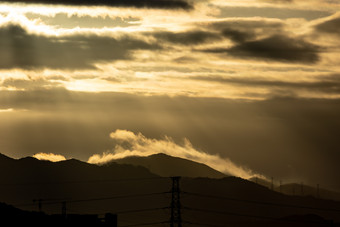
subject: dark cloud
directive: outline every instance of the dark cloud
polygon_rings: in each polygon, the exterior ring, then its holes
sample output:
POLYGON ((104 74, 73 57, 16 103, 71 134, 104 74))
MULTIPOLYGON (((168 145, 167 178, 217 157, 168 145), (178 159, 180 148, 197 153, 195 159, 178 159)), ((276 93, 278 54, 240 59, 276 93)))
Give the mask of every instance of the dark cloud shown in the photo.
POLYGON ((242 42, 230 48, 220 48, 204 50, 205 52, 218 53, 223 53, 228 54, 234 57, 242 58, 247 59, 259 59, 272 61, 276 61, 298 63, 316 63, 319 59, 318 55, 321 50, 321 48, 313 44, 307 42, 301 39, 288 37, 281 35, 275 35, 270 37, 253 41, 242 42))
POLYGON ((182 0, 10 0, 12 1, 6 0, 0 0, 0 2, 13 2, 24 3, 47 4, 53 4, 51 5, 60 4, 65 5, 88 6, 101 6, 122 7, 126 7, 147 8, 171 9, 183 9, 188 10, 194 8, 188 1, 182 0))
POLYGON ((234 20, 220 21, 209 23, 204 24, 204 25, 214 29, 215 30, 222 31, 228 29, 228 30, 239 31, 244 33, 249 32, 250 34, 254 33, 259 36, 260 35, 268 35, 280 33, 282 32, 285 26, 284 23, 276 21, 268 20, 262 19, 264 20, 258 20, 254 19, 256 20, 234 20))
POLYGON ((107 62, 122 59, 131 59, 131 51, 142 49, 158 49, 159 45, 151 44, 126 36, 119 39, 108 37, 104 37, 93 35, 79 35, 63 37, 47 37, 27 33, 24 29, 19 26, 12 25, 0 28, 0 68, 62 68, 76 69, 77 68, 94 68, 93 64, 97 62, 107 62))
POLYGON ((222 38, 218 33, 212 32, 202 31, 197 30, 197 31, 176 32, 160 32, 152 34, 155 38, 163 40, 169 42, 184 45, 194 45, 206 43, 206 42, 219 40, 222 38))
POLYGON ((317 25, 315 28, 317 31, 325 33, 332 34, 340 36, 340 17, 336 18, 334 18, 330 20, 329 20, 317 25))
POLYGON ((188 79, 208 81, 212 82, 234 84, 239 86, 256 87, 266 87, 270 89, 280 89, 289 91, 290 90, 294 90, 298 91, 303 90, 307 90, 311 92, 318 92, 326 94, 340 94, 340 75, 333 75, 329 76, 325 76, 319 77, 318 76, 317 81, 311 82, 297 82, 277 80, 269 80, 258 78, 243 78, 231 77, 209 76, 199 76, 191 77, 188 79))
POLYGON ((232 20, 215 22, 205 25, 209 26, 215 31, 219 31, 223 37, 230 39, 236 44, 234 46, 226 48, 225 47, 203 50, 207 52, 227 54, 231 56, 246 59, 257 59, 271 61, 275 61, 297 63, 316 63, 319 59, 319 54, 322 50, 321 47, 308 42, 301 38, 297 37, 289 36, 289 32, 286 28, 285 24, 279 21, 270 20, 261 20, 232 20))
POLYGON ((221 21, 205 24, 206 27, 218 32, 223 36, 237 43, 253 40, 260 37, 266 37, 284 33, 285 26, 283 23, 275 21, 265 20, 234 20, 232 21, 221 21))
POLYGON ((223 36, 224 36, 230 39, 235 42, 244 42, 248 40, 253 39, 256 37, 255 33, 251 31, 243 31, 235 29, 229 28, 224 28, 222 32, 223 36))
MULTIPOLYGON (((225 21, 217 21, 206 23, 197 23, 197 26, 201 27, 206 30, 195 30, 183 32, 160 32, 153 34, 157 39, 161 39, 170 42, 178 44, 189 45, 195 45, 210 42, 216 41, 220 41, 227 38, 237 44, 244 44, 251 41, 255 41, 258 39, 263 39, 263 37, 275 36, 284 32, 285 26, 282 22, 267 20, 227 20, 225 21)), ((223 49, 206 50, 209 52, 224 52, 228 50, 223 48, 223 49)))

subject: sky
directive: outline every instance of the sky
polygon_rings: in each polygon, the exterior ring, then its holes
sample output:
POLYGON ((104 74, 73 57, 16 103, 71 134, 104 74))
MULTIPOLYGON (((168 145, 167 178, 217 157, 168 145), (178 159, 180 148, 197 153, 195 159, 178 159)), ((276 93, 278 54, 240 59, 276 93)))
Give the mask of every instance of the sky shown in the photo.
POLYGON ((59 160, 74 158, 93 163, 98 163, 133 155, 144 156, 160 152, 204 163, 224 173, 246 178, 257 176, 284 182, 301 182, 340 191, 339 175, 340 171, 340 104, 340 2, 336 0, 95 0, 0 0, 0 152, 14 158, 29 156, 59 160))

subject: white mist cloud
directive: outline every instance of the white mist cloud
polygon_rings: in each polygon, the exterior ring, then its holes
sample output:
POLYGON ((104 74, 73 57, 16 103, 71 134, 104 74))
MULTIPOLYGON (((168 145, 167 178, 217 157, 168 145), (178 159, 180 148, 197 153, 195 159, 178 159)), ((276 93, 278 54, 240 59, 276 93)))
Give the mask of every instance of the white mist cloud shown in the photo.
POLYGON ((45 160, 53 162, 63 161, 67 159, 64 156, 56 154, 50 153, 38 153, 34 155, 33 156, 33 157, 39 160, 45 160))
POLYGON ((183 158, 205 164, 217 170, 226 174, 248 179, 252 177, 266 178, 264 176, 257 174, 246 168, 237 165, 227 158, 223 158, 218 155, 209 154, 195 149, 188 139, 184 139, 183 144, 176 144, 169 136, 162 139, 151 139, 146 137, 140 133, 136 134, 130 131, 118 129, 109 136, 117 142, 115 149, 111 152, 106 152, 101 155, 99 154, 92 155, 88 160, 89 163, 96 164, 100 164, 119 159, 131 156, 148 156, 153 154, 162 153, 172 156, 183 158))

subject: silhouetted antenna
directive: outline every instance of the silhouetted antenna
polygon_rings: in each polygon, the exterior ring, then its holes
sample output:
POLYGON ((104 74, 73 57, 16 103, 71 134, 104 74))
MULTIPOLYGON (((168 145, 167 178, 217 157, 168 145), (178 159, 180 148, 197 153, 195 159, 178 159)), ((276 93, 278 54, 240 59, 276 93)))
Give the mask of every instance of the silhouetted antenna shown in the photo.
POLYGON ((171 177, 172 179, 172 187, 171 194, 172 192, 171 208, 171 212, 170 227, 174 227, 176 226, 178 227, 182 227, 181 213, 180 194, 180 190, 179 183, 180 177, 171 177))
POLYGON ((275 191, 274 190, 274 179, 275 178, 271 177, 271 190, 275 191))
POLYGON ((42 201, 45 201, 42 199, 34 199, 33 201, 34 203, 38 202, 38 211, 41 212, 42 212, 42 201))
POLYGON ((104 218, 105 222, 105 226, 117 227, 118 226, 117 222, 118 224, 117 214, 106 213, 104 218))
POLYGON ((66 209, 66 201, 63 201, 62 204, 62 216, 65 220, 66 218, 66 214, 67 216, 66 209))
POLYGON ((317 198, 320 198, 320 191, 319 184, 317 184, 317 198))

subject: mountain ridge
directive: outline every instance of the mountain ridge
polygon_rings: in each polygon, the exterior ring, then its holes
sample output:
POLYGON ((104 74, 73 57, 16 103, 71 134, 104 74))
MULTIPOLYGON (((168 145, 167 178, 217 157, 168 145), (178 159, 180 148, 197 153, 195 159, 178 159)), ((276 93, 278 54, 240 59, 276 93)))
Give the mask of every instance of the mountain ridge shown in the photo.
POLYGON ((281 193, 284 194, 294 196, 310 196, 312 197, 326 199, 340 201, 340 193, 336 191, 334 191, 316 186, 316 187, 308 185, 301 183, 288 183, 279 185, 277 184, 272 184, 272 182, 263 179, 255 178, 250 178, 249 181, 256 183, 265 187, 281 193))
POLYGON ((120 164, 129 164, 133 165, 142 166, 148 169, 153 173, 163 177, 179 176, 188 177, 197 177, 220 178, 226 177, 228 176, 202 163, 192 161, 188 159, 172 156, 162 153, 159 153, 148 156, 132 156, 124 158, 111 161, 120 164))

